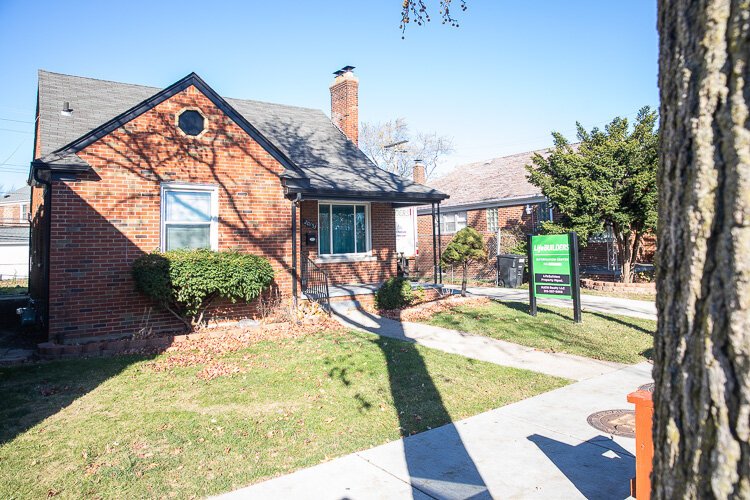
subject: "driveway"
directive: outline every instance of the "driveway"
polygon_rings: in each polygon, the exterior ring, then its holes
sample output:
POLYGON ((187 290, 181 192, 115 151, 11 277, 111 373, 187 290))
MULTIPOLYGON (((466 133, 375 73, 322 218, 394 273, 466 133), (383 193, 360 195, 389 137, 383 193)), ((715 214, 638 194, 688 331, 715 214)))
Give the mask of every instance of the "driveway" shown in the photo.
MULTIPOLYGON (((581 303, 583 311, 588 311, 656 320, 656 306, 654 302, 603 296, 581 294, 581 303)), ((502 301, 529 302, 528 290, 491 287, 468 287, 466 291, 473 295, 487 297, 502 301)), ((573 308, 572 300, 552 299, 538 299, 538 304, 551 305, 551 306, 573 308)), ((446 285, 445 289, 460 290, 460 286, 446 285)))
POLYGON ((614 371, 429 431, 346 456, 309 468, 232 492, 221 497, 227 499, 262 498, 362 499, 379 498, 559 498, 620 499, 629 497, 629 479, 635 475, 634 439, 608 436, 588 425, 586 417, 596 411, 631 407, 626 401, 626 395, 651 380, 651 364, 642 363, 614 371))

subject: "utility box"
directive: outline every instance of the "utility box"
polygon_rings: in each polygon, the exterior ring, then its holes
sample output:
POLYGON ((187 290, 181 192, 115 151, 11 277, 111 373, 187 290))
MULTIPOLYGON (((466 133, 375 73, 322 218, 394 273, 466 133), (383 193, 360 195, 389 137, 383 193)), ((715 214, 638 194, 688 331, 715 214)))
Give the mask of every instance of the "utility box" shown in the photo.
POLYGON ((501 254, 497 256, 497 272, 496 285, 500 287, 511 288, 517 288, 523 283, 523 279, 526 260, 525 256, 513 254, 501 254))

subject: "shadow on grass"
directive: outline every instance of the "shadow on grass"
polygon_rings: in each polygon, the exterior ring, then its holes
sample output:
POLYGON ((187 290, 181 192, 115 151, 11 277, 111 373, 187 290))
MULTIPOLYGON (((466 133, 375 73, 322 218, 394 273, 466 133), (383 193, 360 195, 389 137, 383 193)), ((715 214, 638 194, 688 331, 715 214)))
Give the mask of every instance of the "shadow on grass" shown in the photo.
POLYGON ((10 441, 70 405, 77 399, 86 395, 107 380, 119 374, 134 363, 153 358, 155 356, 119 356, 103 358, 71 360, 12 367, 0 367, 0 420, 3 424, 0 428, 0 445, 10 441))
POLYGON ((362 311, 369 321, 382 326, 372 327, 358 323, 349 316, 344 319, 351 325, 378 335, 372 342, 382 351, 387 367, 391 394, 398 416, 403 442, 404 457, 412 487, 421 493, 437 498, 491 498, 483 479, 455 427, 423 358, 413 341, 405 336, 401 322, 381 319, 362 311), (435 427, 439 427, 428 433, 414 434, 435 427))
POLYGON ((587 311, 586 313, 621 325, 637 330, 640 332, 653 336, 656 331, 650 331, 634 323, 628 322, 618 318, 614 316, 604 314, 596 312, 587 311))

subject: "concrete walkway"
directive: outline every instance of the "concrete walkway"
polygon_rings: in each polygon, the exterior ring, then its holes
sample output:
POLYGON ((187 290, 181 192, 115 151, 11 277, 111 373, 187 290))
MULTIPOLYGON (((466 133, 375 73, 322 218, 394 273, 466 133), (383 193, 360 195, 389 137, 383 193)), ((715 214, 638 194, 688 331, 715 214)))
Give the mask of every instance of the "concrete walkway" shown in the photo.
POLYGON ((587 424, 587 415, 600 410, 627 408, 626 395, 651 380, 651 364, 643 363, 614 371, 423 433, 339 458, 329 462, 232 492, 221 497, 227 499, 263 498, 356 499, 385 498, 559 498, 620 499, 629 497, 629 479, 635 475, 634 439, 607 436, 587 424))
POLYGON ((508 342, 420 323, 401 322, 370 314, 355 308, 355 302, 332 302, 335 317, 345 326, 383 336, 412 342, 439 350, 501 365, 524 369, 575 380, 583 380, 623 368, 621 364, 562 353, 548 353, 531 348, 508 342))
MULTIPOLYGON (((581 303, 583 311, 627 316, 655 320, 657 316, 656 306, 654 302, 595 295, 588 295, 581 293, 581 303)), ((466 291, 473 295, 490 297, 501 301, 528 302, 528 290, 490 287, 468 287, 466 291)), ((572 301, 565 299, 538 299, 538 304, 572 308, 572 301)), ((460 286, 446 285, 446 289, 460 290, 460 286)))

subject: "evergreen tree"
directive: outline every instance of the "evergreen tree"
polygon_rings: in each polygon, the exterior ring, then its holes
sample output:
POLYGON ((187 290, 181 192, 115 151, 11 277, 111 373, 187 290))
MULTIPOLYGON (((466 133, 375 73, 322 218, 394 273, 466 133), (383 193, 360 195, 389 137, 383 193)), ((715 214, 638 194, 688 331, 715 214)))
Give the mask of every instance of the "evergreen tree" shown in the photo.
POLYGON ((658 195, 656 177, 658 161, 658 132, 656 128, 657 114, 648 107, 643 107, 638 114, 631 132, 627 118, 616 118, 602 130, 595 128, 589 133, 577 123, 579 144, 571 144, 560 133, 553 133, 554 147, 548 157, 535 153, 532 165, 527 166, 530 182, 539 187, 562 215, 557 221, 543 223, 544 231, 554 233, 576 231, 583 246, 590 236, 603 232, 608 226, 612 228, 622 269, 621 280, 627 283, 632 282, 634 265, 645 234, 656 229, 658 195))
POLYGON ((486 260, 487 256, 482 235, 472 228, 467 227, 457 232, 442 254, 441 259, 441 265, 461 265, 463 269, 461 292, 462 297, 466 295, 468 268, 471 263, 486 260))

